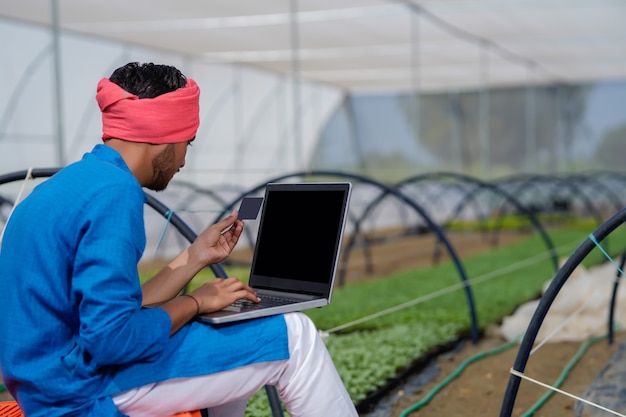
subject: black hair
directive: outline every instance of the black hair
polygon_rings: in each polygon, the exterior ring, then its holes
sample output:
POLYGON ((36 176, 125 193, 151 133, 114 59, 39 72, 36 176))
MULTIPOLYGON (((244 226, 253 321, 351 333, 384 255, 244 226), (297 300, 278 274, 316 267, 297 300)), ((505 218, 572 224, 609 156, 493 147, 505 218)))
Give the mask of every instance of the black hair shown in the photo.
POLYGON ((149 63, 145 63, 131 62, 115 70, 109 78, 110 81, 118 85, 126 91, 141 98, 153 98, 166 93, 174 91, 185 86, 187 81, 185 76, 176 68, 172 66, 149 63))

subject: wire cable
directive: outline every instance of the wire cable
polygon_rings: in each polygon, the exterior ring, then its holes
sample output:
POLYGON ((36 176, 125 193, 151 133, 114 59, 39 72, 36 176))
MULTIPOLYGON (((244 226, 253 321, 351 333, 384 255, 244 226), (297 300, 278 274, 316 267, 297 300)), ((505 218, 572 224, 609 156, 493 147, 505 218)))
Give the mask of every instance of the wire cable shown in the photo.
POLYGON ((521 417, 531 417, 555 392, 559 392, 577 399, 598 408, 608 411, 610 411, 598 405, 578 397, 564 393, 563 391, 554 389, 561 386, 570 372, 586 352, 590 346, 606 338, 608 335, 598 336, 587 340, 581 347, 573 358, 566 366, 553 387, 551 387, 541 384, 543 386, 549 388, 549 391, 521 417))

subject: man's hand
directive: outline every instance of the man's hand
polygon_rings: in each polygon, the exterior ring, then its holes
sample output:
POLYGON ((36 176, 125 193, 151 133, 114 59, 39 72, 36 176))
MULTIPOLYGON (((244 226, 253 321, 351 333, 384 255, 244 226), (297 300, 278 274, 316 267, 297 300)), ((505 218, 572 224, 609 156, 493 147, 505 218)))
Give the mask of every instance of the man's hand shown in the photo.
POLYGON ((236 245, 243 230, 243 222, 237 219, 237 211, 234 211, 231 215, 221 221, 210 226, 200 234, 189 248, 190 262, 201 262, 204 266, 221 262, 228 257, 236 245))
POLYGON ((247 299, 253 302, 258 302, 260 301, 253 289, 235 277, 231 277, 226 279, 218 278, 213 280, 205 284, 193 291, 191 295, 197 299, 200 306, 200 313, 207 313, 220 310, 226 307, 239 299, 247 299))

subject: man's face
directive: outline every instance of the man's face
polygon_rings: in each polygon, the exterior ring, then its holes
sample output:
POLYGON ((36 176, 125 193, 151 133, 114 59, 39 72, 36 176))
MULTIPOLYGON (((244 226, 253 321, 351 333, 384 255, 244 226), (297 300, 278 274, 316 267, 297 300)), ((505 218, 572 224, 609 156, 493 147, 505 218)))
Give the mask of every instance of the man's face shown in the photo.
POLYGON ((168 144, 163 151, 156 156, 152 161, 152 169, 153 173, 151 183, 147 184, 146 187, 155 191, 161 191, 165 189, 175 174, 184 166, 187 147, 190 142, 182 142, 184 143, 168 144))

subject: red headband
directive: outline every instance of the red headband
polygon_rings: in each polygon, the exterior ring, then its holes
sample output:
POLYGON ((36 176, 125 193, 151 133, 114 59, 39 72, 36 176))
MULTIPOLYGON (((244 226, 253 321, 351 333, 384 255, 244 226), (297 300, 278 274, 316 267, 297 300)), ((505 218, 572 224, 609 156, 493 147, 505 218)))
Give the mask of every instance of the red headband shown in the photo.
POLYGON ((199 126, 199 88, 194 80, 188 78, 186 86, 171 92, 160 95, 154 98, 139 99, 139 97, 125 91, 121 87, 105 78, 98 82, 96 99, 102 112, 103 140, 114 138, 135 142, 140 142, 156 144, 165 144, 189 141, 195 137, 199 126))

